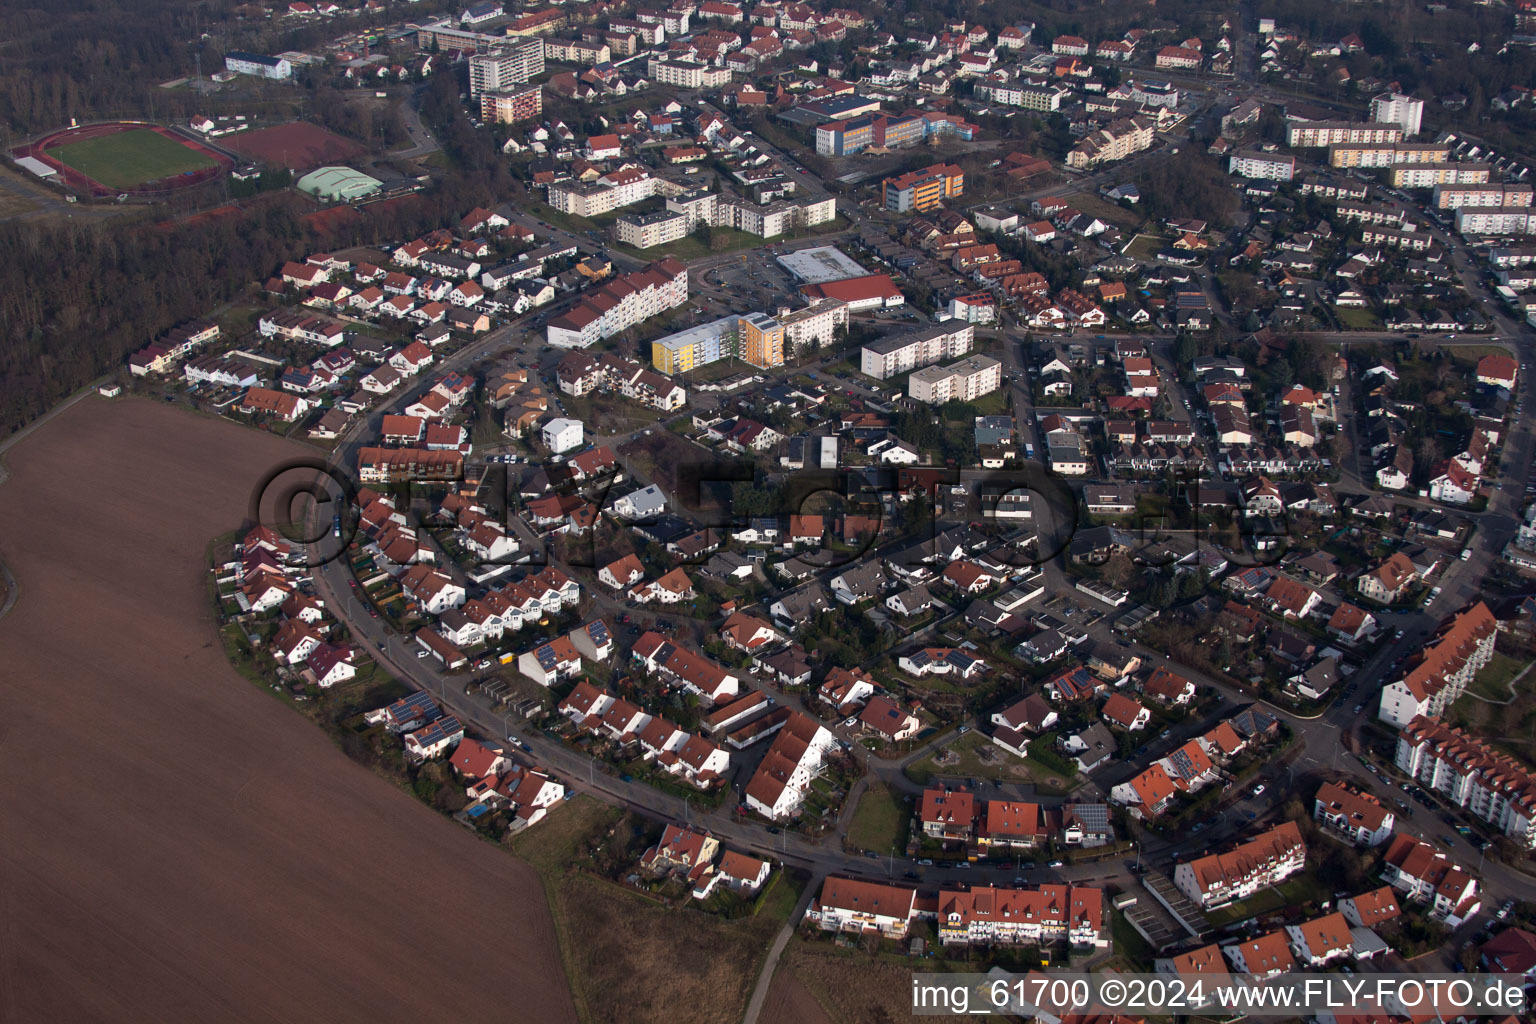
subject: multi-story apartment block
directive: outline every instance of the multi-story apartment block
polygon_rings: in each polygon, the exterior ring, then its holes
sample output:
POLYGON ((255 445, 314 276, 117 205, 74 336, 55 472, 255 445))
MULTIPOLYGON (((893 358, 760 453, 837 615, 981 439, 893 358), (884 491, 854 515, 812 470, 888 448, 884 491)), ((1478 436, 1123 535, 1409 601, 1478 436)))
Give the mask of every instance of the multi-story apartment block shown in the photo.
POLYGON ((1509 755, 1493 750, 1460 730, 1420 716, 1409 723, 1398 736, 1395 763, 1401 771, 1492 825, 1529 850, 1536 847, 1536 774, 1509 755))
POLYGON ((1522 235, 1536 233, 1536 212, 1529 206, 1498 206, 1492 207, 1464 206, 1456 208, 1455 229, 1463 235, 1522 235))
POLYGON ((728 67, 708 65, 689 60, 671 59, 653 56, 649 59, 647 71, 650 78, 660 84, 691 90, 719 88, 729 84, 732 73, 728 67))
POLYGON ((944 199, 962 195, 964 188, 964 172, 959 166, 948 164, 935 164, 928 167, 883 180, 882 190, 885 209, 896 212, 925 211, 940 206, 944 199))
POLYGON ((224 60, 226 71, 277 80, 285 80, 291 78, 293 73, 293 66, 286 58, 238 51, 231 51, 225 55, 224 60))
POLYGON ((932 404, 941 404, 950 400, 969 401, 998 389, 1001 385, 1001 363, 993 358, 981 355, 973 355, 959 362, 944 366, 929 366, 913 372, 909 377, 908 394, 912 399, 932 404))
POLYGON ((1460 696, 1476 673, 1491 660, 1498 625, 1486 604, 1479 602, 1443 623, 1436 634, 1405 663, 1402 677, 1383 687, 1377 717, 1399 728, 1405 727, 1417 717, 1439 718, 1446 707, 1460 696))
POLYGON ((1257 836, 1227 853, 1210 855, 1176 865, 1174 876, 1175 886, 1203 909, 1219 907, 1247 897, 1261 889, 1275 884, 1304 868, 1306 849, 1296 822, 1288 821, 1257 836))
POLYGON ((684 215, 686 219, 685 233, 694 231, 700 224, 711 226, 716 224, 719 194, 701 189, 697 189, 666 197, 665 203, 667 211, 684 215))
POLYGON ((477 98, 485 92, 511 92, 513 86, 523 85, 544 72, 544 42, 537 38, 506 48, 470 57, 469 77, 471 98, 477 98))
POLYGON ((588 218, 598 216, 648 199, 655 195, 661 186, 661 181, 640 168, 628 167, 606 174, 591 183, 568 181, 551 184, 547 190, 549 205, 562 212, 588 218))
POLYGON ((653 367, 665 374, 684 373, 724 358, 738 358, 760 368, 782 365, 784 360, 784 327, 773 318, 758 312, 730 316, 655 340, 651 343, 653 367))
POLYGON ((861 348, 861 372, 877 379, 884 379, 945 360, 965 355, 969 352, 974 341, 974 328, 972 324, 951 321, 934 327, 878 340, 861 348))
POLYGON ((1433 205, 1439 209, 1469 207, 1491 208, 1504 207, 1528 207, 1532 205, 1533 186, 1526 184, 1481 183, 1477 184, 1443 184, 1435 186, 1432 196, 1433 205))
POLYGON ((595 290, 569 312, 548 322, 547 339, 550 345, 562 348, 583 348, 661 312, 685 304, 688 294, 687 267, 669 256, 634 273, 624 275, 595 290))
POLYGON ((784 343, 787 349, 798 351, 807 348, 822 348, 832 343, 839 329, 847 330, 849 312, 847 303, 833 297, 826 297, 814 301, 802 308, 791 311, 788 307, 780 308, 775 318, 784 330, 784 343))
POLYGON ((1370 109, 1372 122, 1396 124, 1401 128, 1405 137, 1419 134, 1424 104, 1422 100, 1396 93, 1384 93, 1372 99, 1370 109))
POLYGON ((545 39, 544 44, 544 55, 546 60, 590 66, 610 61, 612 54, 609 46, 603 42, 591 42, 579 39, 571 40, 545 39))
POLYGON ((1396 188, 1425 188, 1438 185, 1477 184, 1489 182, 1491 168, 1488 163, 1443 161, 1435 162, 1394 164, 1389 171, 1390 182, 1396 188))
POLYGON ((1149 148, 1153 140, 1156 122, 1148 117, 1137 116, 1116 120, 1103 129, 1090 133, 1066 155, 1067 166, 1083 169, 1118 160, 1149 148))
MULTIPOLYGON (((470 54, 487 53, 505 46, 507 39, 505 35, 480 32, 470 28, 459 28, 457 18, 436 21, 418 26, 416 32, 417 50, 429 51, 435 48, 445 51, 455 50, 470 54)), ((539 51, 542 58, 542 46, 539 51)))
POLYGON ((679 241, 689 233, 687 216, 666 210, 645 214, 620 216, 615 222, 614 235, 620 243, 643 249, 679 241))
POLYGON ((1246 178, 1282 181, 1289 181, 1293 179, 1295 171, 1295 158, 1292 156, 1245 150, 1236 152, 1229 157, 1229 173, 1246 178))
POLYGON ((650 47, 659 46, 665 41, 666 31, 661 22, 645 22, 634 19, 624 19, 617 18, 609 20, 609 32, 636 36, 642 45, 650 47))
POLYGON ((1024 109, 1045 112, 1059 111, 1063 100, 1071 95, 1070 91, 1060 86, 1036 85, 1024 81, 1008 82, 983 81, 976 84, 975 92, 978 98, 1005 105, 1020 107, 1024 109))
POLYGON ((830 221, 836 217, 836 199, 831 196, 794 201, 783 200, 761 205, 733 196, 724 195, 716 199, 713 226, 726 227, 765 238, 772 238, 798 228, 812 226, 830 221))
POLYGON ((1329 147, 1329 166, 1344 168, 1371 168, 1388 167, 1404 163, 1415 164, 1445 162, 1449 157, 1448 146, 1428 143, 1378 142, 1335 143, 1329 147))
MULTIPOLYGON (((803 804, 805 793, 829 753, 837 749, 837 738, 827 729, 806 715, 786 707, 774 712, 773 716, 782 716, 782 722, 772 744, 745 788, 745 803, 749 809, 773 820, 784 820, 797 814, 803 804)), ((745 728, 752 730, 754 723, 745 728)))
POLYGON ((485 92, 481 94, 481 118, 489 123, 510 123, 534 118, 542 114, 542 90, 540 86, 534 85, 520 90, 485 92))
POLYGON ((1286 122, 1287 145, 1296 148, 1321 147, 1351 143, 1396 143, 1402 141, 1403 131, 1401 125, 1361 122, 1307 121, 1291 119, 1286 122))

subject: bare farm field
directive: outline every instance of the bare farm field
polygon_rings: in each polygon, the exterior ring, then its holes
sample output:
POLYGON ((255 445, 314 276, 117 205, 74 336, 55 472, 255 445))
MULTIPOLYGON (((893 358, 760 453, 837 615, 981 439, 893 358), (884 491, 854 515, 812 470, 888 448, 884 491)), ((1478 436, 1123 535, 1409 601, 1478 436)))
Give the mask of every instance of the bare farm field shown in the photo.
POLYGON ((296 444, 145 401, 89 398, 18 443, 5 457, 11 478, 0 486, 0 555, 16 578, 19 600, 0 622, 0 690, 8 712, 0 729, 0 816, 6 823, 0 854, 0 1019, 22 1021, 441 1020, 447 1010, 477 1019, 576 1020, 541 885, 534 869, 470 835, 344 756, 321 731, 237 674, 224 659, 207 594, 205 544, 242 521, 253 484, 268 467, 303 450, 296 444))
POLYGON ((919 1016, 912 1013, 911 979, 914 970, 945 970, 932 961, 924 962, 873 957, 862 950, 834 950, 817 943, 808 943, 797 937, 786 949, 764 1007, 764 1024, 787 1024, 800 1020, 832 1020, 844 1024, 892 1024, 897 1021, 928 1021, 965 1018, 956 1015, 919 1016), (793 1014, 807 1012, 801 1007, 819 1009, 819 1014, 809 1014, 802 1018, 793 1014), (783 1007, 775 1016, 768 1012, 783 1007))
POLYGON ((788 879, 779 879, 757 915, 729 920, 694 908, 692 899, 672 906, 628 889, 591 871, 596 863, 632 864, 645 849, 620 811, 583 795, 554 810, 546 820, 511 841, 513 850, 538 868, 554 911, 568 974, 577 980, 577 1001, 583 1019, 594 1024, 731 1024, 740 1020, 767 947, 794 907, 798 892, 788 879))

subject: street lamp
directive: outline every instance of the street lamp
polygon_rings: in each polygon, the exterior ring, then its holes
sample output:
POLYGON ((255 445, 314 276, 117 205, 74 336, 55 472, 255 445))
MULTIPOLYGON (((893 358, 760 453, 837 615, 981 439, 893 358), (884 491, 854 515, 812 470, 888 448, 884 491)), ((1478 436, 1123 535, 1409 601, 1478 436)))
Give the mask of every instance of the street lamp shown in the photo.
POLYGON ((685 794, 685 824, 691 825, 691 793, 689 794, 685 794))

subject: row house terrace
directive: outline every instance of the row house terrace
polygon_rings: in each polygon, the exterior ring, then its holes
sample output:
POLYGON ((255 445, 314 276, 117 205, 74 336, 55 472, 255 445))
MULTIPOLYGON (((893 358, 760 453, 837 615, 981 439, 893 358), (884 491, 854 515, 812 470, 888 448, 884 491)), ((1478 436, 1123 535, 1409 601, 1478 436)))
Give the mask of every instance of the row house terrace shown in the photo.
POLYGON ((1077 948, 1108 948, 1109 938, 1105 928, 1102 889, 1050 884, 1028 889, 1012 889, 983 886, 941 890, 938 897, 937 918, 940 941, 947 945, 1038 945, 1066 940, 1077 948))
POLYGON ((1404 727, 1397 739, 1395 765, 1403 772, 1504 833, 1526 849, 1536 848, 1536 776, 1526 765, 1455 728, 1425 717, 1417 717, 1404 727))
POLYGON ((1408 660, 1401 677, 1383 687, 1377 717, 1399 728, 1406 726, 1418 717, 1439 718, 1445 708, 1460 696, 1477 672, 1491 660, 1498 625, 1487 606, 1480 601, 1446 621, 1424 647, 1408 660))
POLYGON ((647 631, 636 640, 632 649, 632 658, 649 672, 676 683, 688 691, 714 704, 737 696, 740 689, 739 678, 714 661, 687 648, 653 631, 647 631))
POLYGON ((1272 886, 1298 872, 1305 866, 1306 848, 1296 822, 1285 822, 1245 842, 1226 853, 1214 854, 1177 864, 1174 873, 1175 885, 1202 909, 1212 909, 1249 897, 1260 889, 1272 886))

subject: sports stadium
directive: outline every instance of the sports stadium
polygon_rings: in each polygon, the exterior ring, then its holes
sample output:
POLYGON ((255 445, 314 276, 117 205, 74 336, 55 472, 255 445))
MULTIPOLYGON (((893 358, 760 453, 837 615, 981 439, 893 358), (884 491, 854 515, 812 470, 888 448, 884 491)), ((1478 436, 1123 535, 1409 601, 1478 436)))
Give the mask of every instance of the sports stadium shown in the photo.
POLYGON ((147 122, 126 121, 87 125, 60 130, 12 152, 15 157, 32 157, 56 170, 61 181, 74 191, 99 197, 120 195, 151 196, 186 188, 216 179, 233 166, 233 161, 222 153, 160 125, 147 122))

